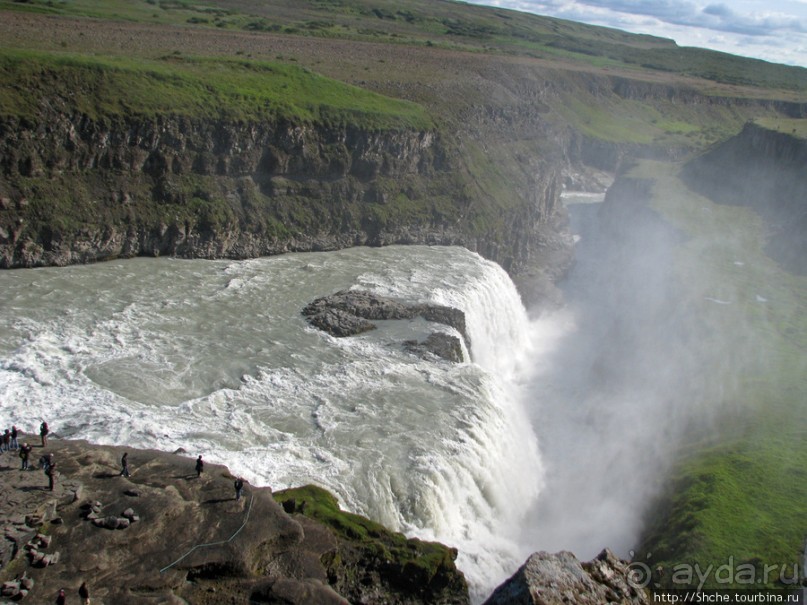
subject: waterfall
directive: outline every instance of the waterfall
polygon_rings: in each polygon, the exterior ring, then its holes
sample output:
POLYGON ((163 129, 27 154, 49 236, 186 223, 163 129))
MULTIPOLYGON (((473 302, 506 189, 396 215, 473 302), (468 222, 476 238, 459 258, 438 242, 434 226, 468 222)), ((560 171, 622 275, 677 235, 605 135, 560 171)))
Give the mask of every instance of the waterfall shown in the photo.
POLYGON ((0 273, 0 286, 6 305, 0 321, 0 399, 10 402, 8 420, 27 430, 36 429, 27 418, 47 418, 58 434, 103 443, 202 453, 212 462, 223 462, 254 485, 270 485, 275 489, 316 482, 338 495, 342 506, 410 535, 441 541, 459 549, 459 562, 477 602, 521 564, 522 514, 537 498, 544 477, 537 441, 525 410, 522 386, 526 379, 532 327, 513 283, 500 267, 465 249, 412 246, 294 255, 241 262, 140 259, 80 267, 0 273), (448 305, 465 311, 471 361, 459 364, 414 356, 402 346, 404 340, 451 327, 424 321, 389 323, 356 338, 338 339, 309 327, 299 312, 312 299, 352 286, 405 300, 448 305))
POLYGON ((438 491, 447 491, 446 500, 460 503, 450 527, 439 538, 460 543, 459 563, 468 576, 473 590, 488 590, 504 579, 522 562, 523 554, 516 546, 524 511, 537 499, 543 480, 543 470, 536 437, 525 408, 524 395, 521 388, 529 373, 527 365, 532 344, 533 327, 513 282, 500 266, 480 258, 480 274, 461 289, 437 288, 431 293, 434 302, 462 309, 465 313, 473 363, 484 369, 483 388, 487 395, 471 418, 463 435, 462 455, 449 460, 454 478, 468 476, 475 491, 467 487, 458 494, 458 486, 449 480, 438 486, 438 491))

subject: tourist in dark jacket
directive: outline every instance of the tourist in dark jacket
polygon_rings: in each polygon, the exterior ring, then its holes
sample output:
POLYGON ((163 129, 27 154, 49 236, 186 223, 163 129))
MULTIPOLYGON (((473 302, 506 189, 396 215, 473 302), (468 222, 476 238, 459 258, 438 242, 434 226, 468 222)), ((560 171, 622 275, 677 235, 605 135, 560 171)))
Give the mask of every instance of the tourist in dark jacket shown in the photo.
POLYGON ((90 605, 90 598, 89 591, 85 580, 81 585, 79 589, 79 595, 82 600, 83 605, 90 605))
POLYGON ((54 464, 55 457, 53 453, 49 453, 40 457, 40 464, 46 474, 51 466, 54 464))
POLYGON ((47 422, 43 421, 40 426, 40 434, 42 442, 42 447, 45 447, 47 443, 47 436, 50 431, 47 422))
POLYGON ((21 459, 21 470, 28 470, 28 463, 29 457, 32 447, 28 443, 24 443, 20 450, 19 455, 21 459))
POLYGON ((128 452, 125 452, 121 459, 121 463, 122 469, 120 475, 128 478, 130 475, 128 465, 128 452))
POLYGON ((204 465, 204 463, 202 459, 202 455, 199 455, 196 461, 195 469, 197 474, 197 477, 200 477, 203 471, 204 465))
POLYGON ((238 477, 234 483, 234 487, 236 494, 236 501, 240 500, 242 494, 244 483, 242 478, 238 477))
POLYGON ((56 475, 57 477, 56 463, 54 462, 48 466, 46 473, 48 477, 49 483, 48 487, 50 491, 54 491, 55 483, 56 475))

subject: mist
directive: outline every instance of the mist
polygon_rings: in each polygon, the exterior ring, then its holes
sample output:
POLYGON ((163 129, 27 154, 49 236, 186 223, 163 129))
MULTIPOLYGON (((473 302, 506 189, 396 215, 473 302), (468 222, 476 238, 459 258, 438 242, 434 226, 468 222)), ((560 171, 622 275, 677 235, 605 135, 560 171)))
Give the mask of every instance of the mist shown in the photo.
POLYGON ((672 466, 685 445, 713 438, 718 411, 714 391, 725 387, 709 375, 709 360, 723 353, 715 348, 706 355, 698 344, 701 328, 673 271, 675 247, 686 238, 641 202, 642 192, 625 192, 618 207, 600 200, 570 196, 566 199, 572 230, 578 240, 575 266, 561 286, 566 300, 563 309, 542 314, 534 321, 535 337, 548 343, 535 358, 535 371, 525 389, 527 404, 538 437, 545 468, 544 487, 541 496, 525 517, 524 552, 570 550, 586 561, 606 547, 627 558, 637 543, 650 503, 660 494, 672 466))

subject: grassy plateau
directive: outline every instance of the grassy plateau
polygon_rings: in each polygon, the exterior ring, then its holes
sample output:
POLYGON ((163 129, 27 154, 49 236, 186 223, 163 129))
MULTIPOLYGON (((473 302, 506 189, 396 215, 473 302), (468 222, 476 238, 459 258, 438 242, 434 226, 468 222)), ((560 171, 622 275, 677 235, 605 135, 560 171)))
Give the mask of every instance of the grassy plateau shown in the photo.
MULTIPOLYGON (((807 137, 807 70, 677 45, 672 41, 500 9, 435 0, 0 0, 0 123, 47 132, 41 116, 59 114, 111 125, 125 118, 215 120, 242 125, 284 122, 299 126, 432 134, 441 146, 430 173, 372 178, 373 195, 359 196, 357 180, 322 179, 315 187, 302 175, 272 174, 259 184, 249 175, 165 171, 156 185, 148 175, 48 167, 23 174, 12 161, 0 177, 0 234, 4 238, 27 226, 39 237, 89 228, 203 225, 213 233, 247 223, 260 236, 283 239, 307 231, 355 231, 369 223, 386 227, 440 224, 505 249, 540 200, 537 175, 560 188, 562 171, 586 165, 615 172, 626 157, 647 157, 629 175, 655 182, 651 208, 686 236, 676 252, 675 277, 687 286, 679 302, 706 325, 696 352, 715 372, 699 403, 717 410, 721 421, 708 439, 687 443, 663 496, 648 516, 642 551, 651 565, 747 563, 755 568, 799 563, 807 531, 807 356, 807 280, 783 270, 764 253, 769 227, 749 208, 719 205, 688 190, 677 175, 682 161, 737 134, 748 121, 801 138, 807 137), (111 191, 126 193, 135 202, 99 201, 111 191), (158 204, 151 197, 158 184, 165 196, 158 204), (240 205, 228 201, 236 190, 240 205)), ((276 495, 291 508, 329 522, 383 554, 404 547, 398 535, 380 540, 381 530, 338 510, 337 504, 314 488, 276 495)), ((406 561, 432 571, 446 553, 426 546, 406 561)))
MULTIPOLYGON (((651 207, 686 236, 675 255, 675 277, 683 286, 679 305, 700 318, 702 335, 692 355, 704 360, 709 382, 698 405, 715 411, 716 419, 699 442, 687 443, 679 464, 651 518, 641 552, 651 567, 662 565, 667 572, 657 581, 670 587, 686 577, 687 565, 698 564, 704 573, 710 564, 714 567, 705 584, 706 588, 747 587, 750 576, 769 587, 780 586, 800 577, 807 519, 804 503, 807 496, 807 418, 803 412, 807 379, 807 278, 784 271, 764 252, 770 229, 752 209, 717 204, 691 192, 678 179, 676 165, 647 161, 633 170, 632 175, 655 181, 651 207), (714 569, 728 564, 735 576, 727 583, 728 571, 716 576, 714 569)), ((698 585, 697 575, 689 585, 698 585)))

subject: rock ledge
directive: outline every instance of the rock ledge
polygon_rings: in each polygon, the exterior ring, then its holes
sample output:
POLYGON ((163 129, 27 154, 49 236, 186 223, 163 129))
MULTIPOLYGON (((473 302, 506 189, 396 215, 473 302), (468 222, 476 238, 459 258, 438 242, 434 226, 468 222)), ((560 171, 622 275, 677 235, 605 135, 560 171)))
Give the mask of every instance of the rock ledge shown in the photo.
MULTIPOLYGON (((372 330, 378 327, 370 320, 400 320, 420 317, 426 320, 446 325, 455 329, 461 334, 466 346, 470 348, 470 340, 467 333, 465 314, 461 310, 441 305, 431 304, 407 304, 391 298, 360 290, 344 290, 315 300, 307 305, 302 312, 311 325, 336 337, 345 337, 359 334, 372 330)), ((404 344, 409 351, 418 354, 430 353, 450 361, 459 362, 463 360, 462 347, 457 338, 441 332, 434 332, 422 343, 408 341, 404 344)))
POLYGON ((494 592, 484 605, 565 605, 572 602, 578 605, 601 605, 606 603, 624 605, 647 605, 651 602, 645 592, 632 586, 628 581, 630 570, 628 563, 619 559, 611 551, 605 549, 592 561, 581 563, 572 553, 564 551, 553 554, 542 552, 534 553, 520 569, 494 592))

